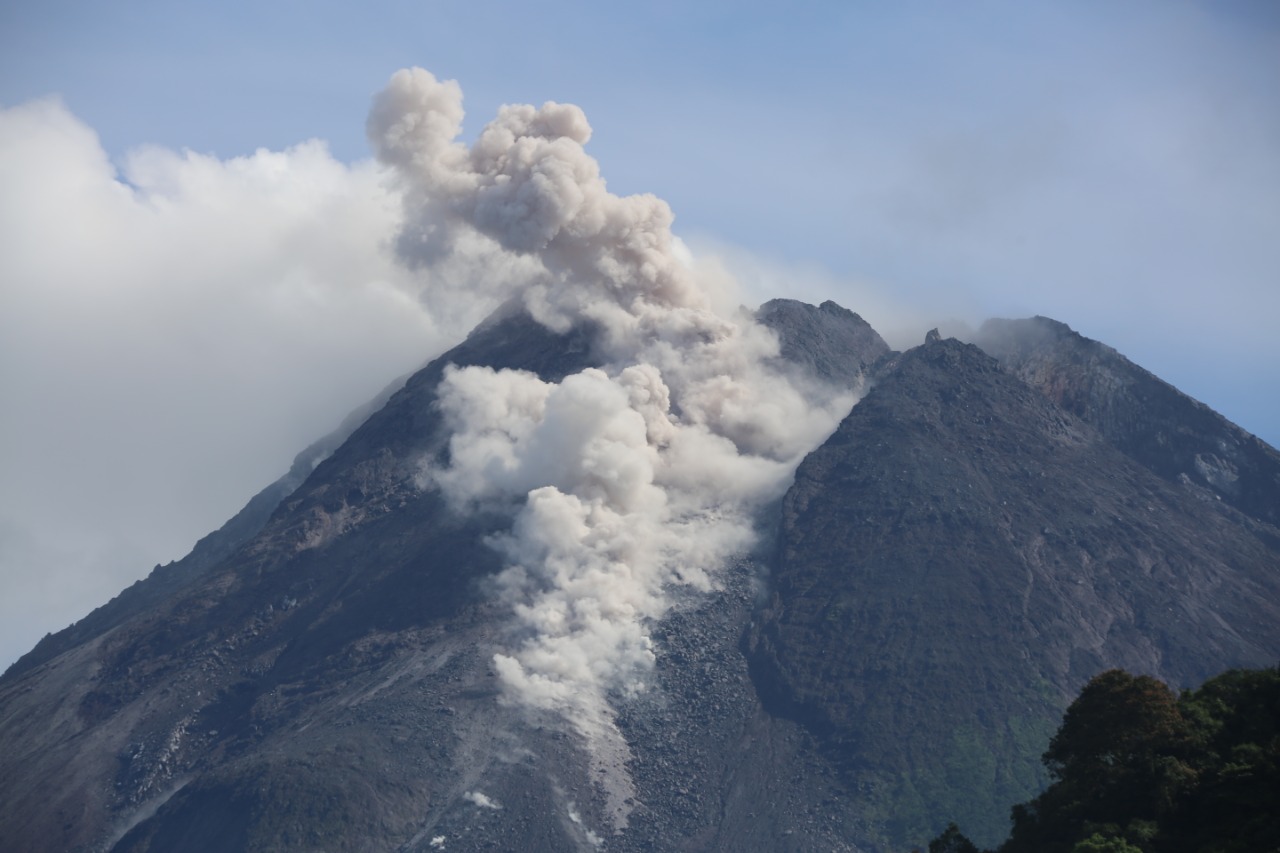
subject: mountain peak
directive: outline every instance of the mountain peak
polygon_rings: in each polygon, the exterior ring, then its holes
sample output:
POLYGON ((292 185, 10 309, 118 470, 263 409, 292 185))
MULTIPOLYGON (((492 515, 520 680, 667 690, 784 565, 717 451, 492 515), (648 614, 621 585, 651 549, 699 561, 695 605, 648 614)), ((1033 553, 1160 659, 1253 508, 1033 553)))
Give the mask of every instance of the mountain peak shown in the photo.
POLYGON ((1116 447, 1164 479, 1192 488, 1211 500, 1221 500, 1248 515, 1272 525, 1280 525, 1280 452, 1134 363, 1110 347, 1076 333, 1065 324, 1042 316, 1026 320, 988 320, 974 341, 1014 374, 1058 405, 1097 428, 1116 447))
POLYGON ((1009 804, 1043 784, 1037 750, 1017 746, 1046 740, 1067 700, 1091 675, 1112 665, 1152 673, 1184 687, 1215 673, 1225 659, 1265 666, 1280 650, 1280 579, 1274 575, 1277 540, 1218 506, 1207 506, 1176 483, 1166 482, 1112 446, 1106 437, 1014 376, 974 345, 942 338, 899 354, 878 369, 875 384, 824 445, 805 458, 784 501, 770 602, 753 627, 751 642, 760 682, 775 712, 803 722, 864 793, 864 813, 885 822, 902 847, 938 813, 951 815, 989 844, 1004 834, 1009 804), (978 736, 991 725, 1001 734, 978 736))
POLYGON ((860 315, 829 300, 817 306, 790 299, 775 299, 763 304, 756 312, 756 320, 778 335, 782 362, 803 367, 822 379, 848 385, 856 383, 875 362, 889 353, 890 348, 879 335, 860 315))
MULTIPOLYGON (((666 603, 643 618, 641 647, 653 665, 625 689, 609 690, 611 741, 592 741, 603 718, 571 718, 552 708, 509 702, 498 658, 531 648, 528 612, 501 595, 505 585, 552 583, 561 565, 549 553, 511 572, 512 506, 534 500, 523 493, 460 509, 423 472, 447 469, 459 447, 444 395, 457 374, 496 378, 534 385, 613 381, 596 363, 592 329, 553 332, 513 303, 413 376, 284 494, 268 493, 181 577, 161 571, 79 628, 60 633, 0 681, 0 848, 87 851, 381 849, 546 849, 639 851, 657 849, 772 851, 905 849, 938 832, 942 818, 959 820, 982 842, 1002 833, 1009 808, 1043 783, 1038 758, 1072 693, 1098 670, 1120 665, 1185 686, 1223 668, 1271 661, 1280 651, 1280 580, 1273 572, 1280 532, 1143 465, 1110 436, 1045 392, 1075 361, 1052 353, 1055 339, 1084 347, 1085 362, 1119 370, 1087 341, 1041 319, 1004 329, 1003 363, 974 345, 932 334, 927 344, 895 354, 859 315, 838 305, 772 300, 756 315, 778 338, 768 389, 874 386, 801 463, 785 496, 758 507, 756 548, 745 544, 697 588, 657 579, 648 590, 666 603), (1038 369, 1027 382, 1007 354, 1012 346, 1038 369)), ((605 605, 634 606, 605 594, 636 567, 610 555, 540 619, 602 619, 605 605)), ((722 450, 699 442, 661 476, 692 478, 722 450)), ((605 533, 630 544, 654 529, 622 513, 605 533)), ((586 654, 580 646, 538 646, 549 666, 576 666, 586 654)), ((575 528, 550 515, 532 517, 520 532, 547 538, 575 528)), ((1187 410, 1173 405, 1140 416, 1173 435, 1187 410)), ((610 422, 610 441, 665 425, 639 418, 610 422)), ((1126 396, 1109 408, 1118 423, 1137 419, 1126 396)), ((480 442, 524 427, 498 423, 480 442)), ((628 389, 651 400, 656 383, 628 389)), ((564 439, 563 419, 547 440, 564 439)))

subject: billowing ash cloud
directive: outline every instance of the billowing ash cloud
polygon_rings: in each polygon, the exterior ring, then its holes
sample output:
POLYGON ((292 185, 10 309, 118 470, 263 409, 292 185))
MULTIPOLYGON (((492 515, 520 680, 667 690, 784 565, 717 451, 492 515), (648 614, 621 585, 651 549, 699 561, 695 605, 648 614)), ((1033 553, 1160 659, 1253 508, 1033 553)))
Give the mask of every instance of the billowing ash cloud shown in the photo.
POLYGON ((752 545, 752 512, 784 491, 801 456, 823 439, 855 400, 852 392, 797 387, 766 366, 778 347, 773 336, 746 317, 717 314, 705 284, 681 256, 667 204, 650 195, 619 197, 608 192, 596 163, 582 148, 592 133, 581 109, 559 104, 505 106, 470 147, 457 141, 463 116, 460 87, 415 68, 397 73, 376 100, 367 127, 379 160, 393 168, 404 184, 407 217, 396 248, 410 266, 434 265, 477 239, 490 241, 493 254, 538 261, 538 272, 513 289, 534 317, 556 331, 587 323, 597 328, 604 364, 550 384, 527 372, 470 367, 447 372, 438 395, 453 432, 449 467, 423 473, 461 509, 480 504, 517 506, 510 530, 493 541, 509 562, 497 584, 528 632, 523 643, 494 662, 509 696, 530 706, 564 713, 586 738, 610 799, 616 829, 625 825, 630 783, 625 773, 626 745, 613 725, 609 699, 641 691, 655 656, 646 630, 682 588, 711 589, 718 565, 752 545))

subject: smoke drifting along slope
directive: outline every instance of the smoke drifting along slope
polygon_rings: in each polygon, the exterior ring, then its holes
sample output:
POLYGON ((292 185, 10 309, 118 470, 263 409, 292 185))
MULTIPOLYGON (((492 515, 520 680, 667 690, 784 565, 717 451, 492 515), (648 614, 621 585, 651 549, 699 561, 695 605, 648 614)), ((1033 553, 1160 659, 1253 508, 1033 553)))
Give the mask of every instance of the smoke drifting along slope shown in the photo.
POLYGON ((668 205, 651 195, 620 197, 608 192, 595 161, 582 149, 592 133, 583 112, 572 105, 505 106, 470 147, 457 141, 463 116, 461 88, 417 68, 398 72, 376 100, 367 127, 377 155, 402 181, 407 211, 396 249, 411 267, 437 263, 478 239, 489 241, 494 256, 536 260, 539 271, 502 296, 517 296, 537 320, 555 331, 588 324, 597 329, 602 369, 587 369, 556 384, 524 372, 471 367, 449 371, 438 393, 453 430, 450 463, 443 469, 424 468, 423 485, 441 489, 461 510, 478 504, 512 507, 513 526, 494 544, 509 561, 497 584, 528 633, 521 645, 494 661, 509 697, 533 707, 563 713, 583 735, 604 778, 616 829, 625 826, 630 785, 625 772, 627 747, 613 725, 610 698, 640 692, 654 657, 646 626, 666 611, 675 589, 711 589, 717 565, 751 545, 753 509, 782 493, 802 455, 828 435, 856 399, 850 389, 798 388, 766 365, 777 352, 777 339, 744 314, 727 318, 714 311, 708 286, 680 256, 668 205))

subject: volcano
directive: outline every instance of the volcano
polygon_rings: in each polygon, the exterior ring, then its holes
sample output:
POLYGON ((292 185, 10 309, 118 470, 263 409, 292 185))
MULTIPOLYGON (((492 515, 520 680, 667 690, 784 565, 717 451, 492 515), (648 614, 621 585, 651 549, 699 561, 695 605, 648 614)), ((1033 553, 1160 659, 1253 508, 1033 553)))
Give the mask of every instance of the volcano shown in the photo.
POLYGON ((554 383, 598 362, 590 329, 553 332, 521 311, 505 311, 411 378, 309 471, 262 493, 223 530, 23 657, 0 680, 4 847, 29 850, 483 850, 488 849, 887 850, 922 841, 952 818, 999 837, 1009 806, 1039 789, 1038 758, 1069 700, 1091 675, 1117 665, 1189 687, 1225 667, 1272 664, 1280 652, 1280 535, 1250 483, 1278 482, 1277 452, 1100 346, 1044 319, 995 325, 990 350, 941 337, 896 354, 852 311, 774 300, 756 314, 779 340, 777 370, 867 391, 826 441, 804 458, 787 493, 758 512, 759 541, 712 572, 708 588, 683 590, 661 617, 644 622, 655 660, 642 690, 607 695, 625 752, 601 757, 567 716, 510 700, 494 662, 520 643, 523 629, 495 585, 506 563, 494 541, 512 522, 499 506, 460 511, 421 479, 422 460, 449 454, 451 431, 437 394, 446 371, 465 366, 520 370, 554 383), (1202 470, 1211 453, 1238 472, 1220 492, 1202 470), (1091 388, 1084 408, 1060 389, 1091 388), (1134 383, 1110 381, 1122 367, 1134 383))
POLYGON ((691 260, 671 231, 672 211, 653 195, 613 196, 584 148, 592 129, 573 105, 506 105, 470 145, 461 141, 461 89, 420 69, 406 69, 377 96, 368 123, 371 145, 404 207, 392 251, 431 283, 451 257, 481 272, 472 299, 498 309, 459 344, 355 413, 182 560, 161 567, 76 624, 45 639, 0 677, 0 848, 27 851, 505 850, 890 851, 920 844, 954 819, 980 844, 1003 836, 1010 808, 1044 786, 1038 760, 1070 699, 1097 672, 1119 666, 1188 687, 1228 667, 1271 665, 1280 655, 1280 454, 1106 347, 1045 318, 987 323, 969 344, 931 332, 920 346, 896 353, 859 314, 835 304, 774 300, 751 312, 726 302, 719 277, 691 260))

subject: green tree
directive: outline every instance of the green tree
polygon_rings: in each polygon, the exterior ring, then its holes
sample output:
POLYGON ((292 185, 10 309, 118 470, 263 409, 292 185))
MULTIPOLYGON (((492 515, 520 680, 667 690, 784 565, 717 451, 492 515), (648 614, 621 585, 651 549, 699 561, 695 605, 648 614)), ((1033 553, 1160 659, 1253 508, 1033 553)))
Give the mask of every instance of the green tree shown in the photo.
POLYGON ((1135 676, 1121 670, 1109 670, 1092 679, 1069 708, 1043 759, 1054 781, 1038 799, 1014 809, 1012 837, 1001 850, 1010 853, 1022 851, 1072 851, 1073 845, 1103 827, 1114 828, 1119 836, 1130 824, 1150 822, 1173 805, 1194 782, 1195 774, 1186 760, 1194 749, 1191 728, 1179 710, 1177 697, 1165 684, 1147 676, 1135 676))
POLYGON ((1053 779, 1081 789, 1091 789, 1092 798, 1100 810, 1116 809, 1130 815, 1134 810, 1150 812, 1177 793, 1167 787, 1182 784, 1182 772, 1168 763, 1168 759, 1187 758, 1192 746, 1192 730, 1179 709, 1177 697, 1164 683, 1147 676, 1135 676, 1116 668, 1093 678, 1067 712, 1043 759, 1053 779))
POLYGON ((951 823, 946 828, 943 833, 929 843, 928 849, 929 853, 982 853, 977 846, 961 833, 956 823, 951 823))
POLYGON ((1231 670, 1183 696, 1179 707, 1194 729, 1199 753, 1196 761, 1199 772, 1198 785, 1183 807, 1164 819, 1166 848, 1177 853, 1196 851, 1231 853, 1259 850, 1280 850, 1280 668, 1261 670, 1231 670))
POLYGON ((1072 848, 1071 853, 1143 853, 1142 848, 1131 845, 1123 839, 1112 836, 1105 836, 1100 833, 1095 833, 1088 838, 1075 844, 1072 848))
MULTIPOLYGON (((1038 797, 1012 808, 1012 833, 997 853, 1249 853, 1280 850, 1280 668, 1227 671, 1179 697, 1157 680, 1112 669, 1091 680, 1068 710, 1043 759, 1054 782, 1038 797)), ((944 846, 968 842, 953 825, 930 846, 930 853, 974 853, 972 848, 944 846)))

